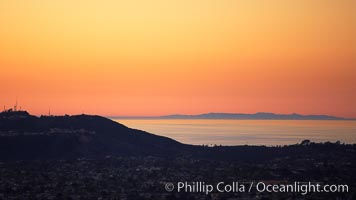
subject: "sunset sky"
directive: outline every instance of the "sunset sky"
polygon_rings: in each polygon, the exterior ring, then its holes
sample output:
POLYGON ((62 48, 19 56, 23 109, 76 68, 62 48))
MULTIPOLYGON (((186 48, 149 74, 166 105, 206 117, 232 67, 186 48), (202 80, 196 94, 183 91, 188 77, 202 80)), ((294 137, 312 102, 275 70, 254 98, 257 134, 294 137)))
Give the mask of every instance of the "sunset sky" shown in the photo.
POLYGON ((249 113, 262 112, 316 114, 325 114, 356 118, 356 0, 144 0, 0 0, 0 106, 9 108, 18 100, 20 106, 34 114, 47 114, 50 107, 52 114, 71 114, 84 113, 105 115, 146 116, 180 113, 193 114, 212 112, 230 112, 249 113))

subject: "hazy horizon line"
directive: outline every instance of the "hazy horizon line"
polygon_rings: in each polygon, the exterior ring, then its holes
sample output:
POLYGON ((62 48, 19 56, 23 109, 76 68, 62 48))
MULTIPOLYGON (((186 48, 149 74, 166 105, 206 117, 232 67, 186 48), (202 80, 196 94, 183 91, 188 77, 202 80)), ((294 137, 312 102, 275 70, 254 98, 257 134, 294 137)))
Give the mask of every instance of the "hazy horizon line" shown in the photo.
MULTIPOLYGON (((338 118, 348 120, 356 120, 356 117, 347 117, 335 115, 323 114, 314 114, 316 113, 309 114, 294 112, 285 113, 281 113, 269 112, 262 111, 258 112, 253 112, 249 113, 245 112, 204 112, 193 114, 195 113, 175 113, 171 114, 153 115, 112 115, 98 114, 90 112, 82 112, 74 114, 70 114, 66 113, 60 114, 50 113, 34 114, 32 115, 39 116, 54 116, 75 115, 79 115, 83 114, 90 115, 97 115, 102 116, 108 118, 121 118, 121 119, 125 118, 129 119, 130 118, 161 118, 175 116, 182 116, 191 117, 204 115, 211 114, 217 114, 236 115, 240 115, 238 114, 245 115, 265 114, 284 115, 288 116, 290 115, 311 116, 325 116, 338 118)), ((25 109, 21 109, 15 110, 13 108, 9 108, 0 112, 0 113, 3 112, 11 110, 14 111, 25 111, 31 114, 30 110, 25 109)))

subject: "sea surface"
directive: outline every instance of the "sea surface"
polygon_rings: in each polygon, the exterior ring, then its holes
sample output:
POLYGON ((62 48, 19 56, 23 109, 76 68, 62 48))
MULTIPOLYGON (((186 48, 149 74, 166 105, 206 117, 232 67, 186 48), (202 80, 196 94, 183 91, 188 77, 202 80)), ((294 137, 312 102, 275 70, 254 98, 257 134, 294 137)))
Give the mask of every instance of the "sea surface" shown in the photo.
POLYGON ((265 145, 269 146, 294 144, 299 143, 305 139, 309 139, 315 142, 324 142, 329 141, 334 142, 339 140, 344 143, 356 143, 356 120, 201 120, 193 119, 195 120, 185 119, 181 120, 159 119, 113 119, 129 127, 146 131, 155 134, 168 137, 187 144, 206 145, 265 145))

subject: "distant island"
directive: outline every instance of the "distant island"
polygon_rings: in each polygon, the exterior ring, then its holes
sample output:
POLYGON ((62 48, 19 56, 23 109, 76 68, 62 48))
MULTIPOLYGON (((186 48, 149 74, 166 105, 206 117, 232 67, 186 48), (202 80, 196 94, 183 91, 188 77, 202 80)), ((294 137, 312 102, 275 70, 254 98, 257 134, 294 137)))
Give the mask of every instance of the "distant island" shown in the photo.
POLYGON ((263 112, 259 112, 254 114, 236 113, 209 113, 194 115, 188 115, 178 114, 161 116, 149 117, 134 117, 116 116, 110 117, 117 119, 221 119, 244 120, 351 120, 353 119, 346 118, 327 115, 303 115, 295 113, 291 114, 279 114, 263 112))

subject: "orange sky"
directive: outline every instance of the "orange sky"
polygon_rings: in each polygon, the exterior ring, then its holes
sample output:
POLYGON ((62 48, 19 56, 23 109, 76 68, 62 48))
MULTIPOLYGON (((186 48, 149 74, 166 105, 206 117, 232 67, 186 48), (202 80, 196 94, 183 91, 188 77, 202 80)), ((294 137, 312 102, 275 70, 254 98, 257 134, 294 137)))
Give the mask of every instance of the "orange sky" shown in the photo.
POLYGON ((194 114, 209 112, 235 112, 252 113, 261 111, 281 113, 326 114, 350 117, 356 117, 356 5, 356 1, 352 0, 176 0, 75 0, 48 1, 44 0, 0 0, 0 105, 12 106, 17 98, 21 106, 34 114, 47 114, 50 107, 53 114, 93 113, 104 115, 160 115, 178 113, 194 114))

